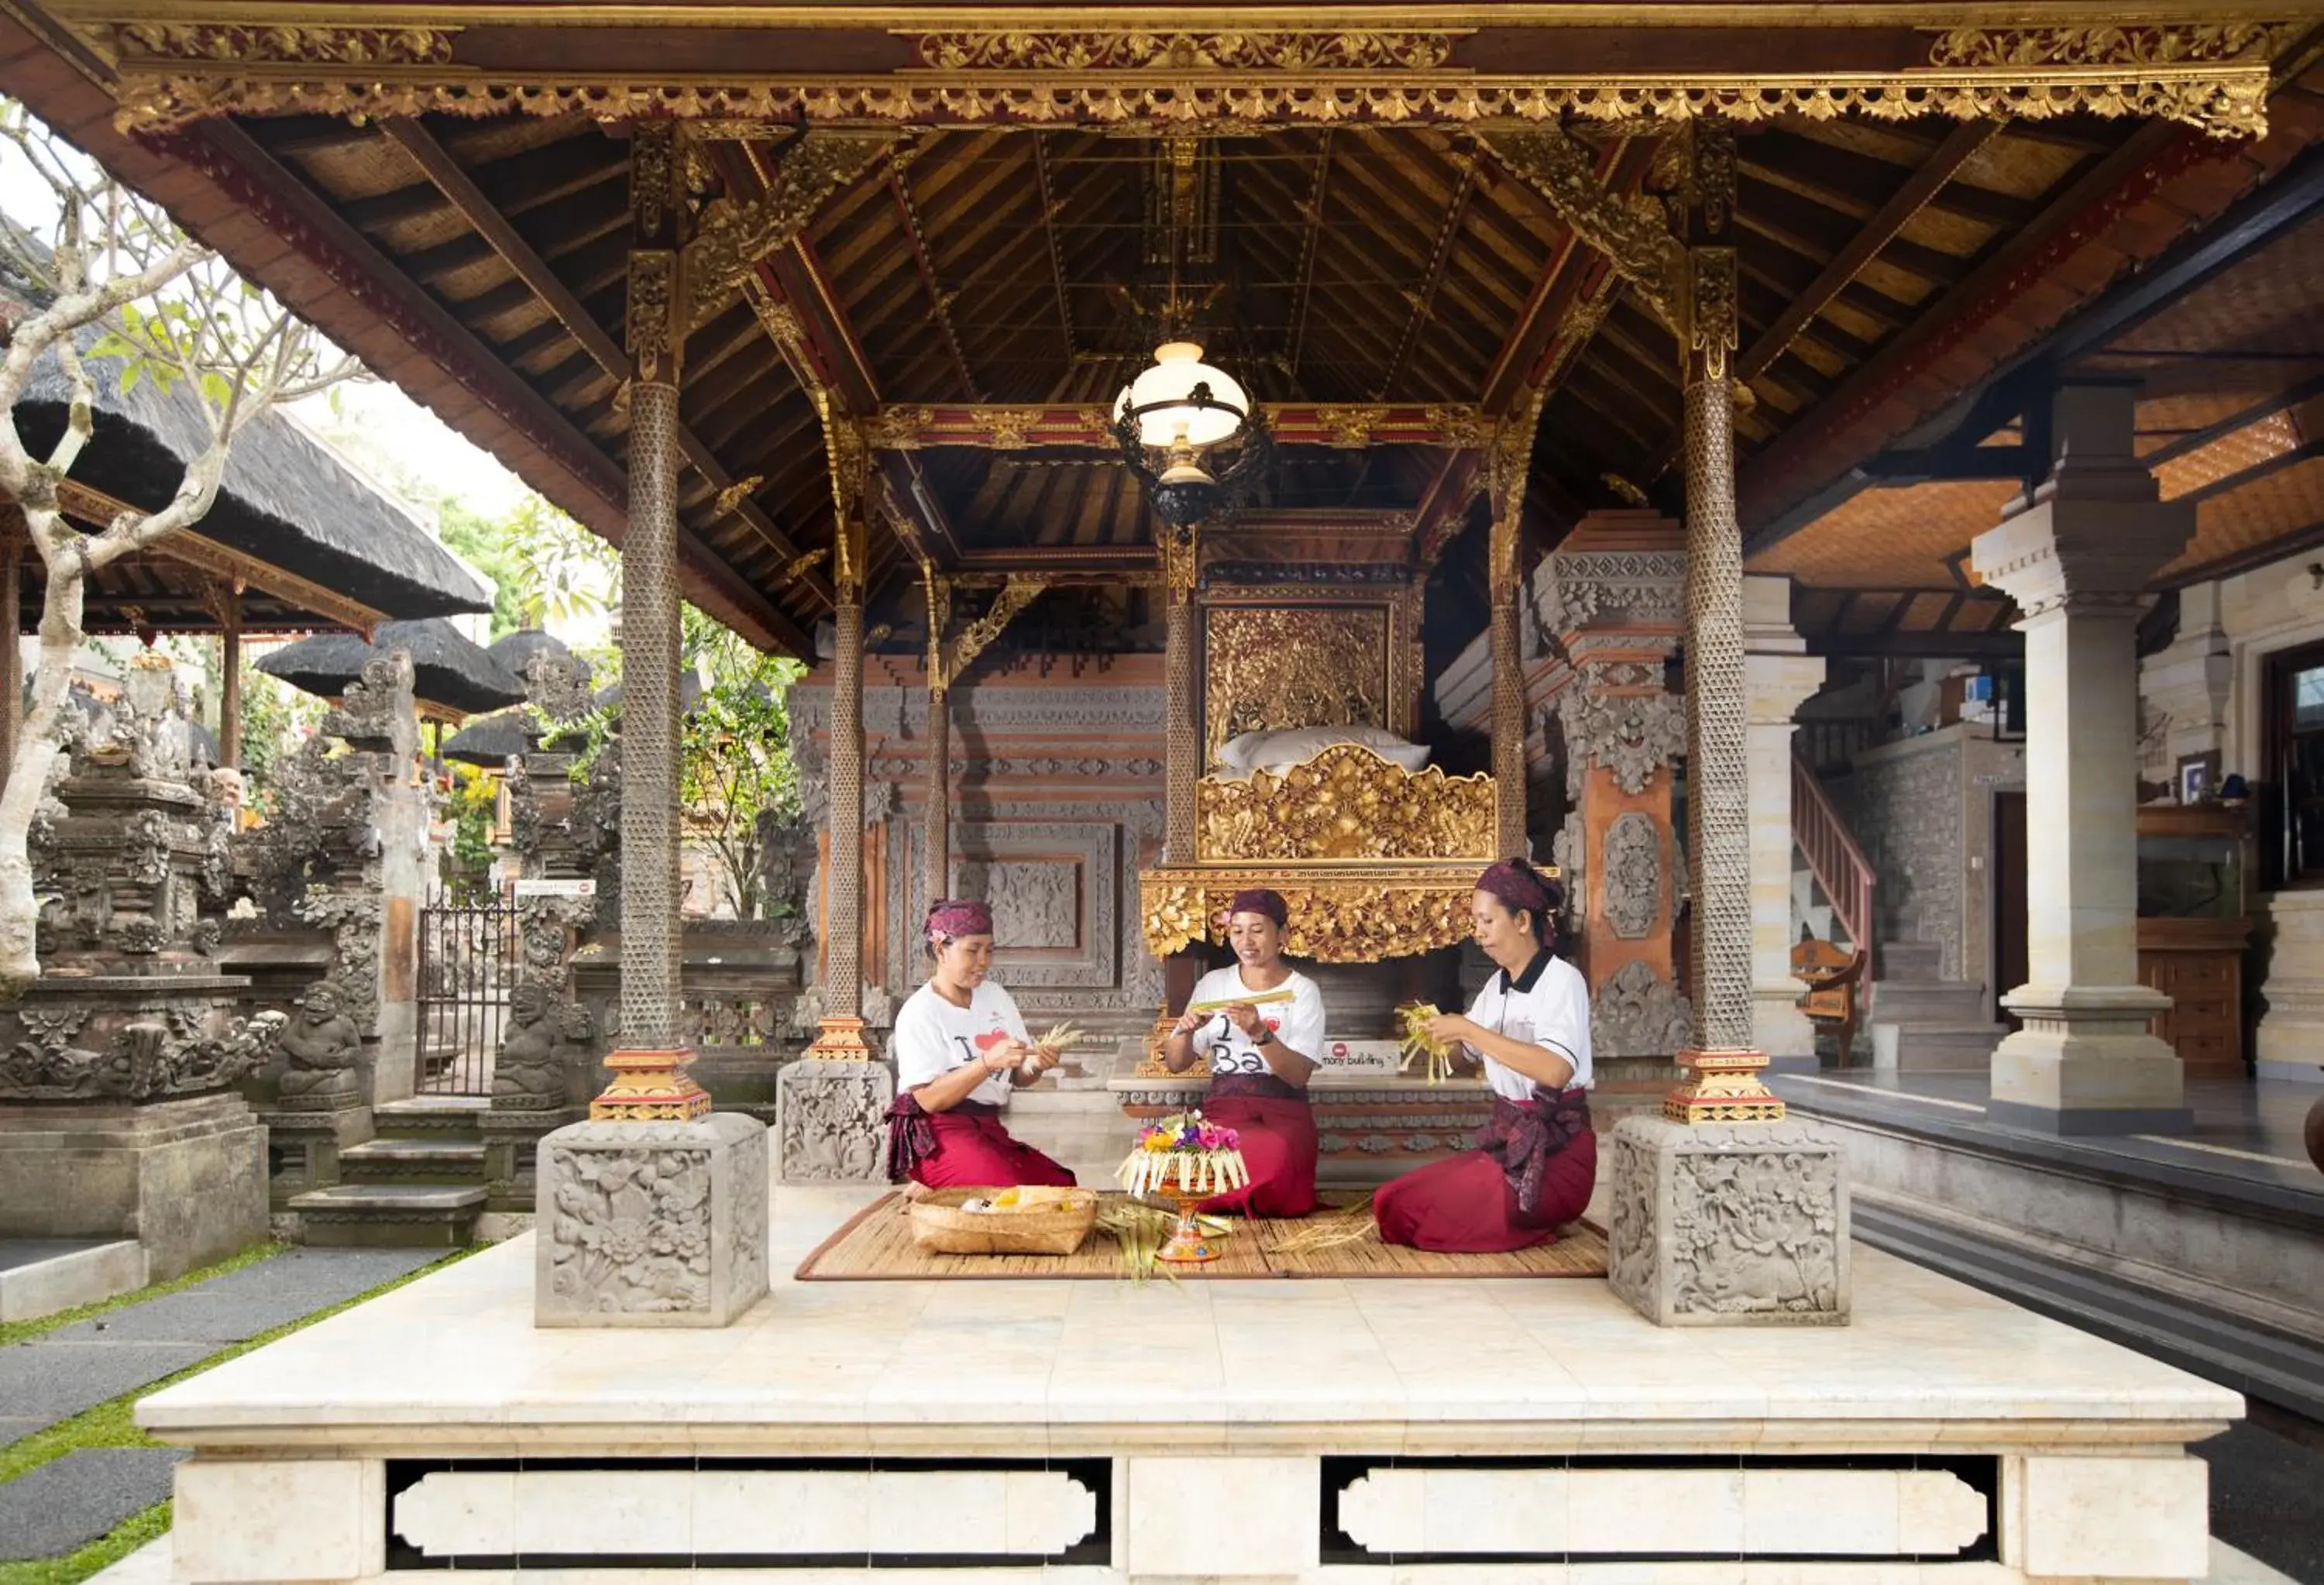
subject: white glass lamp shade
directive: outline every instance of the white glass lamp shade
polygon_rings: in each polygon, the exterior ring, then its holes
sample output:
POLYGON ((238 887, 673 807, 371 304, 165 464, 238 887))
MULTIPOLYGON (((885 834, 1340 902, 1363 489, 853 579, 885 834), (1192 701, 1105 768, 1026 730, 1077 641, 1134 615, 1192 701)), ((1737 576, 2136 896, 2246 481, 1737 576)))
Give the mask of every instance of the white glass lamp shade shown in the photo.
POLYGON ((1202 346, 1190 342, 1170 342, 1157 348, 1155 364, 1139 373, 1123 393, 1122 401, 1132 409, 1148 409, 1139 419, 1141 443, 1163 449, 1182 444, 1201 449, 1230 439, 1242 425, 1250 405, 1246 392, 1231 376, 1202 361, 1202 346), (1208 385, 1212 401, 1228 404, 1224 407, 1194 407, 1191 399, 1196 385, 1208 385))

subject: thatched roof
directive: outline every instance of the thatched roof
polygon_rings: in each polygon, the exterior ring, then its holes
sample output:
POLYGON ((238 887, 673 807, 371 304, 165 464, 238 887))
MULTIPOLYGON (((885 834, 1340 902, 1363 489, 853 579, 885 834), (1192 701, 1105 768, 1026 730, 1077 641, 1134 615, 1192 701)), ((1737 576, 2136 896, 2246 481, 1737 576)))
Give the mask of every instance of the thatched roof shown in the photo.
MULTIPOLYGON (((486 651, 512 675, 522 677, 527 665, 535 654, 546 653, 560 659, 573 658, 573 652, 562 640, 537 628, 525 628, 512 631, 488 646, 486 651)), ((585 659, 580 663, 585 681, 592 669, 585 659)))
POLYGON ((328 697, 339 696, 369 660, 401 649, 411 653, 417 699, 467 714, 493 710, 521 700, 524 685, 497 661, 439 617, 420 621, 382 623, 370 644, 353 633, 318 634, 267 654, 256 662, 258 668, 305 691, 328 697))
POLYGON ((474 718, 440 745, 441 757, 491 769, 500 769, 509 758, 529 752, 532 748, 533 713, 529 705, 521 705, 474 718))
MULTIPOLYGON (((198 533, 396 618, 417 618, 490 610, 491 593, 410 514, 287 415, 278 410, 259 414, 240 432, 231 449, 217 500, 198 526, 198 533)), ((159 510, 180 484, 185 465, 208 445, 208 429, 197 394, 181 380, 166 392, 150 379, 121 390, 121 359, 85 356, 99 332, 91 327, 78 336, 94 387, 95 431, 71 476, 83 484, 143 510, 159 510)), ((36 456, 52 447, 65 429, 69 388, 53 355, 40 361, 14 415, 20 432, 36 456)), ((0 315, 13 319, 40 299, 20 277, 0 268, 0 315)))

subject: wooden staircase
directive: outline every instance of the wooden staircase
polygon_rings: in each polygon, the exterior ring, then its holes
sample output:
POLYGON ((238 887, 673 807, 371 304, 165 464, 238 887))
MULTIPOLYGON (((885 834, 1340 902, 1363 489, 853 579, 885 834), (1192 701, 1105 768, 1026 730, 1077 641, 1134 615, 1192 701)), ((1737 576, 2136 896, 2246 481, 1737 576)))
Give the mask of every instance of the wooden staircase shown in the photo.
POLYGON ((376 1138, 340 1153, 341 1184, 294 1196, 289 1208, 300 1216, 306 1243, 328 1246, 457 1248, 469 1243, 486 1202, 485 1147, 476 1125, 488 1102, 482 1097, 421 1097, 382 1104, 375 1108, 376 1138))

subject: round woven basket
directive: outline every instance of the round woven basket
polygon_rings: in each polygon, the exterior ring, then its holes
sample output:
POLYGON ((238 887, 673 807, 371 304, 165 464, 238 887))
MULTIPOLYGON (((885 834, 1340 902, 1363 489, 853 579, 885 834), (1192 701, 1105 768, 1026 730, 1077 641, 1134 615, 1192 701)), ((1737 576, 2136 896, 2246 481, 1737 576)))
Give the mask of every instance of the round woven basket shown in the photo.
POLYGON ((1077 1189, 1059 1192, 1056 1204, 1003 1212, 965 1212, 959 1208, 971 1198, 990 1198, 1000 1191, 991 1188, 962 1188, 933 1191, 911 1203, 908 1214, 915 1245, 924 1252, 946 1254, 1063 1255, 1074 1253, 1092 1232, 1097 1216, 1098 1198, 1094 1191, 1077 1189))

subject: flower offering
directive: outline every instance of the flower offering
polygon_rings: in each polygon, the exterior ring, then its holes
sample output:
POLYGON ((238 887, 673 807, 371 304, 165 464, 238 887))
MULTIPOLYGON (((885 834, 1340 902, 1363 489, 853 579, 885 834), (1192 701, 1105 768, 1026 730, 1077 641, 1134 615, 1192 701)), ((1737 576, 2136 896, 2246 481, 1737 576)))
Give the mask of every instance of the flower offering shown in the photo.
POLYGON ((1203 1198, 1247 1185, 1249 1177, 1236 1130, 1210 1122, 1196 1110, 1163 1117, 1147 1127, 1117 1175, 1130 1193, 1139 1196, 1158 1193, 1203 1198))

